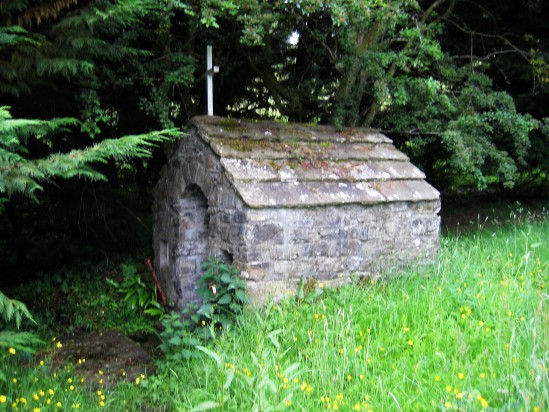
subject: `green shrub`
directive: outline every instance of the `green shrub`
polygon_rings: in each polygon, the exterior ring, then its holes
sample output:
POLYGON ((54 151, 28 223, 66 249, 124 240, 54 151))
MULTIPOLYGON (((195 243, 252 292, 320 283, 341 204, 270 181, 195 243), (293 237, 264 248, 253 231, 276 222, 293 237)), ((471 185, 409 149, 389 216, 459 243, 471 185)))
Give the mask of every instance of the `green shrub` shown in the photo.
POLYGON ((210 258, 202 266, 205 271, 197 283, 197 294, 201 297, 203 302, 193 319, 198 323, 200 317, 210 323, 219 324, 225 328, 232 324, 236 318, 241 314, 243 309, 250 301, 249 297, 246 292, 246 283, 240 276, 238 269, 223 263, 220 258, 210 258))

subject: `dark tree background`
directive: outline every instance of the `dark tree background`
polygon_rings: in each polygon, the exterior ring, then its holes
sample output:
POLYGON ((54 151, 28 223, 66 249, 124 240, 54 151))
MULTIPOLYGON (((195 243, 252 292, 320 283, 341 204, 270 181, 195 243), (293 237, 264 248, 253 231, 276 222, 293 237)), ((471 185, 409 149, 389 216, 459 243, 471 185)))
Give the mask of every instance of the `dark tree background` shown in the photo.
POLYGON ((547 195, 549 163, 549 40, 548 4, 540 0, 433 0, 296 1, 180 0, 0 0, 0 93, 4 114, 0 118, 0 228, 2 284, 6 285, 77 260, 106 260, 118 252, 149 253, 151 192, 171 143, 150 147, 152 157, 120 156, 131 143, 121 138, 177 127, 182 129, 193 115, 205 113, 205 45, 214 45, 214 61, 222 69, 214 79, 216 115, 260 118, 381 128, 426 172, 429 180, 445 194, 469 189, 547 195), (74 151, 88 152, 100 144, 108 155, 100 159, 92 156, 60 169, 74 151), (97 172, 108 180, 96 181, 97 172), (110 141, 120 141, 115 151, 110 141))

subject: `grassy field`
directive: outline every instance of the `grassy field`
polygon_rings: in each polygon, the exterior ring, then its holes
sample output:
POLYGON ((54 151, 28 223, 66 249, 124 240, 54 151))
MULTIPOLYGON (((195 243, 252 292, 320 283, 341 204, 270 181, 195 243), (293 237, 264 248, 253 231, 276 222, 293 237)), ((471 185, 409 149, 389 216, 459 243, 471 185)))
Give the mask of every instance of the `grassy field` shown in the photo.
POLYGON ((549 294, 547 287, 549 276, 549 219, 483 228, 463 234, 447 234, 442 237, 440 257, 435 265, 408 270, 386 281, 358 280, 353 286, 331 289, 319 283, 306 285, 310 294, 302 300, 294 296, 256 311, 249 310, 232 330, 226 331, 197 349, 198 357, 177 363, 160 361, 155 374, 145 375, 130 383, 122 383, 112 390, 92 388, 80 381, 73 364, 53 373, 48 367, 48 359, 32 358, 25 364, 10 354, 2 356, 4 380, 0 379, 0 410, 106 410, 187 411, 191 410, 242 411, 294 410, 299 411, 335 410, 344 411, 425 411, 443 410, 476 411, 547 411, 549 406, 549 294))

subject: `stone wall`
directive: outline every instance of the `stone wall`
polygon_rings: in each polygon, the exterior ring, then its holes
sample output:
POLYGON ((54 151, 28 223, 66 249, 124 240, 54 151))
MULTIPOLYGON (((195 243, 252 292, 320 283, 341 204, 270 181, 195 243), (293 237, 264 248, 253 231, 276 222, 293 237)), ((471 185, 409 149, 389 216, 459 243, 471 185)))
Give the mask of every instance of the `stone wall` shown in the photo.
POLYGON ((416 262, 421 263, 431 262, 438 252, 439 218, 436 214, 439 208, 438 202, 407 203, 403 202, 368 206, 352 205, 288 209, 251 209, 242 214, 243 247, 235 252, 235 262, 241 269, 248 280, 248 286, 252 294, 262 300, 265 294, 280 296, 290 290, 293 294, 299 279, 315 279, 332 283, 348 282, 350 274, 371 276, 381 273, 389 274, 392 269, 416 262))

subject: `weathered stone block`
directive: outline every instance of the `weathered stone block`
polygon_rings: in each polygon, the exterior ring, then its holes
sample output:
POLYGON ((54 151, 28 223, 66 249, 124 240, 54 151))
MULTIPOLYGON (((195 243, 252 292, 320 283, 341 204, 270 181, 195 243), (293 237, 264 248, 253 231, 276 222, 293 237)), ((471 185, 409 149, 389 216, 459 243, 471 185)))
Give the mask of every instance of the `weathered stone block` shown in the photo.
POLYGON ((281 244, 284 239, 283 233, 284 231, 282 226, 278 224, 274 223, 256 223, 253 228, 249 240, 253 243, 263 243, 267 242, 273 244, 281 244))

